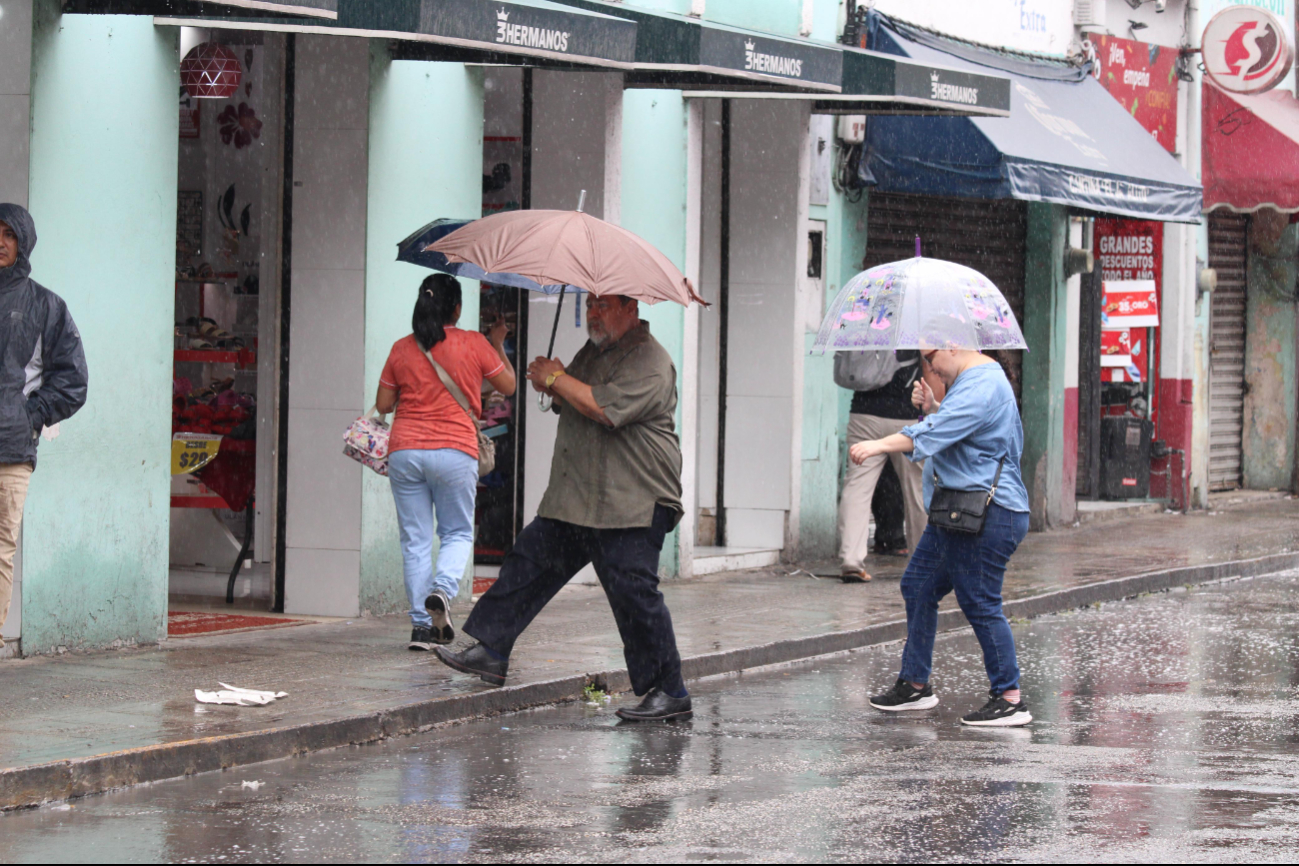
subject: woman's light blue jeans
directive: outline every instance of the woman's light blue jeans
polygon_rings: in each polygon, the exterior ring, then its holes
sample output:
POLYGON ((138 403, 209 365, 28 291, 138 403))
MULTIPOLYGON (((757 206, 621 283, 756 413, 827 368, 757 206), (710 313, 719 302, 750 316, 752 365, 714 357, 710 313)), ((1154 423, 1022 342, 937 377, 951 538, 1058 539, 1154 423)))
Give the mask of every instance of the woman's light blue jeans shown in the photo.
POLYGON ((475 500, 478 477, 478 460, 474 457, 455 449, 402 450, 389 454, 389 477, 398 515, 406 587, 414 626, 431 627, 431 618, 425 609, 425 600, 436 587, 454 600, 472 554, 475 500), (440 545, 434 574, 432 549, 435 524, 440 545))

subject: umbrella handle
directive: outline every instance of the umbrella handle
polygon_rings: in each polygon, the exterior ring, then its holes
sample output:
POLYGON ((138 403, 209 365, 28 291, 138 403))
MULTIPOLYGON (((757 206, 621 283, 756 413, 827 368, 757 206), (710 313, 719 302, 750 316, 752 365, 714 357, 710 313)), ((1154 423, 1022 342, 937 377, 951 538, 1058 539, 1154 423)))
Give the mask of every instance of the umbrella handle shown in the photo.
MULTIPOLYGON (((546 355, 547 359, 552 357, 562 308, 567 286, 563 285, 560 290, 558 302, 549 345, 546 355)), ((538 404, 541 411, 546 412, 550 411, 554 401, 548 394, 538 393, 538 404)), ((586 192, 583 191, 583 198, 586 192)))

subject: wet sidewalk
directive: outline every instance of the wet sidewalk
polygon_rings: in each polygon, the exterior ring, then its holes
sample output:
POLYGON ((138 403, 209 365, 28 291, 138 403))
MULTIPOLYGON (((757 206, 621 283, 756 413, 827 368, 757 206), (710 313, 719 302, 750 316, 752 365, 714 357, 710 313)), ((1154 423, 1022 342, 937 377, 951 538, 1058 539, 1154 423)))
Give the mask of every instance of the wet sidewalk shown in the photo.
MULTIPOLYGON (((516 646, 508 688, 492 690, 404 647, 410 624, 404 617, 369 618, 219 636, 174 639, 159 647, 0 662, 0 809, 408 733, 445 722, 576 698, 587 681, 625 690, 621 649, 613 619, 599 587, 572 586, 560 594, 516 646), (193 689, 215 689, 218 683, 287 691, 290 696, 265 708, 196 705, 193 689)), ((1005 592, 1011 616, 1030 616, 1184 584, 1299 566, 1299 500, 1276 500, 1191 515, 1161 514, 1029 536, 1013 561, 1005 592)), ((904 616, 897 583, 903 562, 891 559, 870 585, 847 585, 791 565, 664 584, 688 678, 724 673, 900 638, 904 616)), ((951 599, 942 627, 963 625, 951 599)))

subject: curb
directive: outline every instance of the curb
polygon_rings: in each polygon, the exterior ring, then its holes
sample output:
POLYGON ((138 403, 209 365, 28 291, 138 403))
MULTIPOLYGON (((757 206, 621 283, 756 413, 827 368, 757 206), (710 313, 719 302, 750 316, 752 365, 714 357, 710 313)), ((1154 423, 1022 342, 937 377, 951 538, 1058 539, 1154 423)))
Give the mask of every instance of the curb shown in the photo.
MULTIPOLYGON (((376 742, 388 738, 422 732, 447 723, 576 700, 589 682, 612 693, 630 689, 626 670, 613 670, 414 703, 380 712, 245 733, 167 743, 92 756, 0 770, 0 811, 29 807, 133 785, 296 756, 325 749, 376 742)), ((1006 616, 1028 618, 1186 585, 1207 583, 1234 577, 1252 577, 1299 568, 1299 553, 1283 553, 1258 558, 1144 573, 1008 601, 1004 605, 1006 616)), ((683 675, 689 680, 804 659, 904 639, 906 620, 894 620, 855 630, 829 633, 682 659, 683 675)), ((955 630, 966 624, 958 609, 939 614, 939 631, 955 630)))

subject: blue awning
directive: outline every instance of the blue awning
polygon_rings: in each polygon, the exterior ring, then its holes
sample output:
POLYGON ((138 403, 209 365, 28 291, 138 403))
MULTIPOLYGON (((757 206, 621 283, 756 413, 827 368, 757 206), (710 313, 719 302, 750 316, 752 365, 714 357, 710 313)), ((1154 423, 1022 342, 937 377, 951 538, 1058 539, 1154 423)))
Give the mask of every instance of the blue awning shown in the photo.
POLYGON ((871 117, 868 124, 865 154, 860 164, 861 179, 875 189, 891 192, 976 198, 1009 198, 1056 203, 1123 217, 1194 223, 1201 221, 1202 193, 1200 184, 1089 74, 1067 67, 1031 63, 961 46, 958 54, 938 49, 939 40, 928 35, 926 45, 903 34, 890 20, 873 12, 870 24, 871 48, 923 62, 979 72, 994 69, 1012 78, 1010 117, 871 117))

